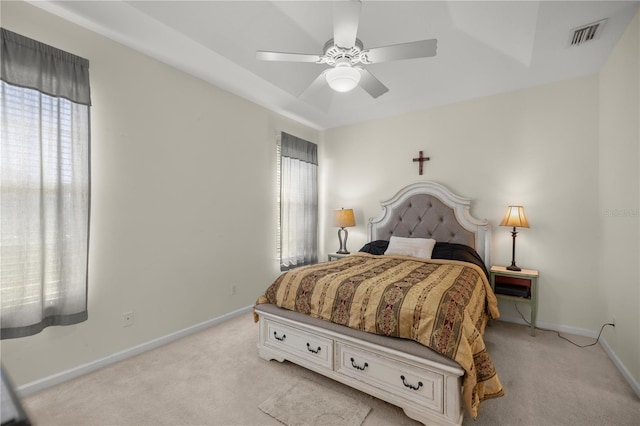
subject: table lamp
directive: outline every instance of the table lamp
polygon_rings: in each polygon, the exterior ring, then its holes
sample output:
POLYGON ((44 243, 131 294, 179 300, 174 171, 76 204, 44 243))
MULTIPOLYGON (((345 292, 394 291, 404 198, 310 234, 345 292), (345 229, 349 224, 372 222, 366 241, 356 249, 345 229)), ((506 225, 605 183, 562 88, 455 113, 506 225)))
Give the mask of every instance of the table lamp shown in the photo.
POLYGON ((333 222, 334 227, 340 227, 338 234, 340 246, 339 250, 336 252, 339 254, 347 254, 351 253, 346 249, 346 244, 348 236, 348 231, 344 228, 355 226, 355 221, 354 214, 352 209, 346 209, 342 208, 344 209, 334 211, 333 222), (342 235, 344 232, 344 240, 342 235))
POLYGON ((530 228, 526 218, 524 214, 524 208, 521 206, 509 206, 507 212, 501 221, 500 226, 508 226, 513 227, 512 234, 513 241, 512 250, 512 261, 510 266, 506 266, 508 270, 516 271, 520 271, 522 269, 516 265, 515 260, 515 245, 517 233, 516 228, 519 227, 526 228, 530 228))

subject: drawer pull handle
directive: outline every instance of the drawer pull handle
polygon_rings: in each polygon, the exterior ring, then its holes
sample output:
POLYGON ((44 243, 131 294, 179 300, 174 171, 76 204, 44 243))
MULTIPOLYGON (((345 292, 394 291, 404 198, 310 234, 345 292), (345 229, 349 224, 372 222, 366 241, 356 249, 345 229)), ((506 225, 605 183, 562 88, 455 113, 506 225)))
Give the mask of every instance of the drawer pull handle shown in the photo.
POLYGON ((423 386, 423 382, 419 381, 417 386, 415 386, 407 382, 404 375, 399 376, 402 380, 404 386, 413 390, 416 390, 421 389, 419 388, 423 386))
POLYGON ((355 361, 353 357, 351 357, 350 360, 353 368, 363 371, 364 370, 368 367, 368 363, 366 362, 361 366, 355 363, 355 361))
POLYGON ((321 348, 319 345, 316 350, 310 347, 310 343, 307 343, 307 347, 308 351, 314 353, 314 354, 318 354, 321 350, 321 348))
POLYGON ((274 331, 274 338, 277 340, 282 342, 283 341, 286 339, 286 334, 283 334, 282 337, 278 337, 277 333, 278 332, 274 331))

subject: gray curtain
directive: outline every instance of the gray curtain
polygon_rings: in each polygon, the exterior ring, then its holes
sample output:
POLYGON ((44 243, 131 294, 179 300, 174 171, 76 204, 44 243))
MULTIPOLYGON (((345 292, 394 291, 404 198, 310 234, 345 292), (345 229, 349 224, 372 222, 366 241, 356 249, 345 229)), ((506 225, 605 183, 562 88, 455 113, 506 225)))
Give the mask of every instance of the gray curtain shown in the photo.
POLYGON ((317 158, 317 145, 283 132, 281 136, 281 173, 280 177, 281 185, 280 208, 280 268, 284 270, 303 265, 317 263, 318 259, 317 246, 318 211, 317 158))
POLYGON ((1 216, 0 243, 1 337, 5 339, 32 335, 51 325, 71 325, 87 319, 87 278, 90 190, 90 110, 89 64, 87 60, 1 28, 1 48, 0 149, 1 171, 0 212, 1 216))

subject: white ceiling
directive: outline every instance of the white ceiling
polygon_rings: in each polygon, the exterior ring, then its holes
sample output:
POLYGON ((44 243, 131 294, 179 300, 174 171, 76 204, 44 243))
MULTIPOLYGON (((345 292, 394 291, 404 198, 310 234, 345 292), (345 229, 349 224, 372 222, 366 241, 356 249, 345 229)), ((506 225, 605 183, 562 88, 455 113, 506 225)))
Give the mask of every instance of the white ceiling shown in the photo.
POLYGON ((375 100, 359 87, 348 93, 336 93, 326 86, 315 93, 302 92, 325 67, 311 63, 262 62, 255 59, 255 50, 321 54, 323 44, 332 37, 332 1, 255 1, 33 1, 35 5, 142 52, 265 107, 318 129, 325 129, 419 110, 469 99, 597 73, 638 9, 639 1, 470 1, 362 1, 358 38, 369 48, 433 38, 439 40, 436 57, 374 64, 366 66, 390 91, 375 100), (569 47, 571 29, 607 18, 600 37, 578 47, 569 47))

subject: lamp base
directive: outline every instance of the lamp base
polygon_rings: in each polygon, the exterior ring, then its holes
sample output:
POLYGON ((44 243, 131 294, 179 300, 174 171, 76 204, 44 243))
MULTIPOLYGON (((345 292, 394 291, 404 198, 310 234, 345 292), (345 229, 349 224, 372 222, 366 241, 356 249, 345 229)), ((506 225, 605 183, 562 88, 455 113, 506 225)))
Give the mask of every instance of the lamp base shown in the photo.
POLYGON ((515 247, 517 232, 515 225, 513 228, 512 235, 513 242, 512 247, 512 260, 511 265, 506 267, 507 270, 516 271, 521 271, 521 268, 516 265, 515 260, 515 247))
POLYGON ((346 245, 348 236, 348 231, 343 227, 342 227, 338 230, 338 234, 340 246, 339 250, 335 253, 340 254, 350 254, 350 252, 346 249, 346 245), (344 237, 343 239, 343 235, 344 233, 344 237))

